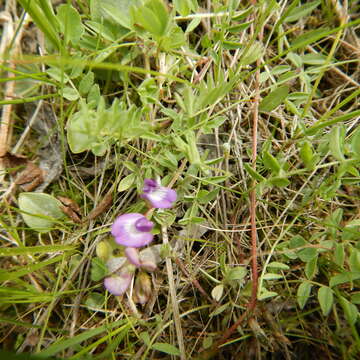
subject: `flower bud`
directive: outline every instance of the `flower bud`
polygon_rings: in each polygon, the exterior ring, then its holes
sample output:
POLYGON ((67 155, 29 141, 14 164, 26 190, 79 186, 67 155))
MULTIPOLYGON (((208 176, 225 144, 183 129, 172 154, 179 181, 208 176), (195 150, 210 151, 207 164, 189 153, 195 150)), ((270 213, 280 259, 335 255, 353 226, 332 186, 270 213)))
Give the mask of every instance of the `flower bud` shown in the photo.
POLYGON ((109 257, 112 251, 110 244, 106 241, 102 241, 98 243, 96 247, 96 253, 98 257, 102 260, 106 261, 109 257))
POLYGON ((134 301, 143 305, 149 300, 151 294, 152 288, 151 280, 148 274, 144 272, 140 272, 137 277, 135 281, 134 292, 134 301))

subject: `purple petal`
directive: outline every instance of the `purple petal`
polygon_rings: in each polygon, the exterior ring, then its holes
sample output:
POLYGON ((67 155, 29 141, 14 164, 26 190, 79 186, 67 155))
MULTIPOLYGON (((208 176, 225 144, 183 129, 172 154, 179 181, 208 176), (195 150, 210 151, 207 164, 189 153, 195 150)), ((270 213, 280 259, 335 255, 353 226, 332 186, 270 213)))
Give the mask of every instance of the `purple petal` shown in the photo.
POLYGON ((155 180, 151 179, 145 179, 144 182, 143 192, 147 193, 148 192, 155 190, 158 186, 158 184, 155 180))
POLYGON ((165 187, 159 186, 156 190, 146 193, 142 194, 141 197, 149 201, 153 207, 158 208, 169 208, 173 206, 173 202, 175 202, 177 197, 175 190, 165 187))
POLYGON ((140 231, 136 228, 136 222, 140 220, 146 220, 146 225, 148 221, 144 215, 136 213, 128 213, 130 214, 125 214, 118 217, 113 224, 111 232, 114 237, 116 242, 121 245, 128 247, 133 247, 135 248, 144 246, 148 244, 153 240, 153 236, 150 232, 140 231))
POLYGON ((135 226, 138 231, 145 232, 150 232, 154 226, 154 224, 146 218, 144 218, 146 217, 138 219, 135 223, 135 226))
POLYGON ((137 267, 141 267, 141 264, 139 254, 137 249, 135 248, 127 247, 125 250, 125 254, 127 258, 130 263, 137 267))
POLYGON ((116 296, 119 296, 125 293, 129 286, 131 282, 133 277, 133 273, 125 271, 124 271, 118 275, 111 276, 104 279, 104 285, 107 290, 112 294, 116 296))

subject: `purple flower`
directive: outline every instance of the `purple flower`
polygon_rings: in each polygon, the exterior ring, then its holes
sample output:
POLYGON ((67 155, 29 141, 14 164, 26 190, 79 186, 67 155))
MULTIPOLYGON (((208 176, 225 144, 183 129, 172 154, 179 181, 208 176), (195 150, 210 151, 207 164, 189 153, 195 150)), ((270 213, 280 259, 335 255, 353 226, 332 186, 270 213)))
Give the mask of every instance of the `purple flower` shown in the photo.
POLYGON ((155 208, 168 208, 172 207, 174 202, 176 201, 177 197, 176 191, 167 187, 162 186, 152 179, 145 179, 144 182, 143 194, 139 195, 144 199, 150 202, 151 205, 155 208))
POLYGON ((104 279, 104 285, 107 290, 112 294, 116 296, 119 296, 125 293, 129 286, 134 276, 134 271, 131 266, 124 267, 121 271, 116 274, 112 276, 110 276, 104 279))
POLYGON ((155 261, 148 260, 144 260, 140 258, 140 254, 136 248, 127 247, 125 250, 125 254, 128 261, 133 265, 139 268, 142 268, 148 271, 154 271, 156 268, 156 263, 153 262, 155 261))
POLYGON ((130 213, 119 216, 115 221, 112 226, 111 232, 115 239, 116 243, 128 247, 136 248, 145 246, 149 244, 153 239, 153 235, 151 231, 154 225, 152 222, 147 219, 144 215, 137 213, 130 213))

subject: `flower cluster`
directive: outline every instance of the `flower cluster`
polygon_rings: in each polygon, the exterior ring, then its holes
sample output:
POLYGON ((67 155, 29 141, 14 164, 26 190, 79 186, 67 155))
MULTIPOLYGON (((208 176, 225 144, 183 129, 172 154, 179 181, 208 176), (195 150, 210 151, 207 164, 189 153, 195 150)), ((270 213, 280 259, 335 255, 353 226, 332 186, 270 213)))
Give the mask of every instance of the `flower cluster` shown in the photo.
MULTIPOLYGON (((131 284, 136 268, 154 272, 156 268, 156 263, 142 258, 137 249, 143 247, 152 242, 154 236, 151 232, 154 226, 153 222, 149 220, 146 216, 139 213, 129 213, 118 216, 112 226, 111 232, 117 244, 125 246, 125 255, 127 260, 120 270, 111 276, 105 278, 104 283, 105 288, 111 293, 118 296, 123 294, 131 284)), ((172 189, 160 185, 156 180, 150 179, 145 179, 144 184, 143 191, 140 196, 153 208, 168 208, 172 207, 177 197, 176 192, 172 189)), ((146 301, 146 296, 138 296, 139 302, 146 301)), ((144 275, 138 278, 143 282, 144 275)), ((135 284, 135 286, 142 287, 135 284)))

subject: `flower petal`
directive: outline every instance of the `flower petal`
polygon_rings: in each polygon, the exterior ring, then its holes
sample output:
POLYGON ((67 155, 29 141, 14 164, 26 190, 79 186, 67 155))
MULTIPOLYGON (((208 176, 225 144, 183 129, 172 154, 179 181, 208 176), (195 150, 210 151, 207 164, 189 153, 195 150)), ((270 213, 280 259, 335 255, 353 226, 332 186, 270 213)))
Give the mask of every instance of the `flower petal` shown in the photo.
POLYGON ((158 187, 158 183, 155 180, 146 178, 145 180, 144 178, 144 186, 143 190, 145 193, 151 191, 152 191, 158 187))
POLYGON ((149 202, 153 207, 158 208, 169 208, 173 206, 173 202, 175 202, 177 197, 176 191, 167 187, 162 186, 153 179, 145 179, 144 182, 143 192, 140 196, 149 202))
POLYGON ((133 273, 125 271, 124 271, 120 273, 119 274, 108 277, 104 279, 104 285, 107 290, 112 294, 116 296, 119 296, 125 293, 129 286, 131 282, 134 275, 133 273))
POLYGON ((153 239, 153 234, 147 231, 139 231, 136 226, 136 222, 142 219, 147 222, 149 222, 144 215, 137 213, 128 213, 130 214, 125 214, 118 217, 113 224, 111 232, 114 237, 116 242, 121 245, 128 247, 141 247, 149 244, 153 239))
POLYGON ((137 267, 140 267, 141 265, 140 257, 137 249, 135 248, 128 247, 125 249, 125 253, 126 257, 130 263, 137 267))
POLYGON ((175 202, 177 197, 175 190, 169 188, 163 187, 158 187, 157 189, 151 192, 142 194, 141 197, 149 201, 153 207, 158 208, 169 208, 173 206, 173 202, 175 202))
POLYGON ((150 232, 154 226, 154 224, 149 220, 145 217, 144 217, 137 220, 136 219, 135 226, 138 231, 145 232, 150 232))

